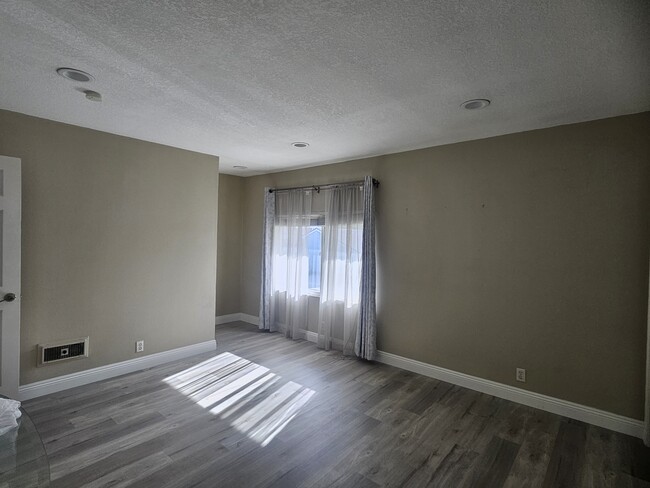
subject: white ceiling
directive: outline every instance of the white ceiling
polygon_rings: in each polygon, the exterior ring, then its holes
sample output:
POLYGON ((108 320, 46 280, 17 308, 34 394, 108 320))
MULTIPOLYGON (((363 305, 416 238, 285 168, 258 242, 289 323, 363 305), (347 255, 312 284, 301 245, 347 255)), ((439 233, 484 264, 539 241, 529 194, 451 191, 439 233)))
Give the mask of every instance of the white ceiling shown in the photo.
POLYGON ((650 110, 650 2, 646 0, 478 0, 227 0, 140 0, 136 1, 38 0, 0 0, 0 108, 220 156, 222 172, 244 175, 326 163, 520 131, 650 110), (94 74, 96 81, 84 85, 56 76, 56 67, 76 67, 94 74), (460 103, 469 98, 490 98, 492 106, 476 112, 459 109, 460 103), (75 89, 82 86, 101 92, 103 103, 89 102, 75 89), (291 141, 308 141, 311 147, 301 150, 290 147, 291 141), (248 165, 248 172, 231 169, 234 164, 248 165))

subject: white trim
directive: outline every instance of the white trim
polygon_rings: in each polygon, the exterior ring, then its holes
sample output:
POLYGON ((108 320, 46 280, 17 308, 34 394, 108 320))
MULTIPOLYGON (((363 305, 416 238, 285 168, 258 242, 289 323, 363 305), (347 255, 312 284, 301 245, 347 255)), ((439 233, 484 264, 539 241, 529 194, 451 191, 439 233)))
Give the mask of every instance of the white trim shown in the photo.
MULTIPOLYGON (((298 329, 298 339, 302 339, 314 343, 318 343, 318 333, 304 329, 298 329)), ((286 332, 286 324, 279 324, 279 332, 284 333, 286 332)))
MULTIPOLYGON (((304 329, 299 329, 297 338, 306 340, 314 343, 318 343, 318 333, 304 329)), ((231 322, 237 320, 257 325, 259 324, 259 319, 256 317, 242 313, 240 318, 234 320, 230 320, 231 322)), ((343 339, 332 338, 331 341, 332 345, 342 349, 343 343, 343 339)), ((286 324, 280 323, 277 324, 279 333, 286 333, 287 328, 286 324)), ((230 316, 221 316, 225 318, 230 316)), ((221 317, 217 317, 218 320, 221 317)))
POLYGON ((450 383, 549 412, 585 422, 636 437, 643 438, 643 422, 638 420, 560 399, 488 380, 447 369, 382 351, 378 351, 376 361, 450 383))
POLYGON ((215 325, 219 325, 232 322, 239 321, 241 320, 241 314, 239 313, 232 313, 234 314, 229 314, 220 316, 216 316, 215 325))
POLYGON ((310 331, 306 331, 304 332, 305 338, 305 340, 315 343, 318 343, 318 333, 310 331))
MULTIPOLYGON (((378 351, 376 361, 460 386, 556 414, 585 422, 639 438, 643 438, 644 422, 587 406, 488 380, 458 372, 382 351, 378 351)), ((220 318, 236 316, 232 321, 239 320, 257 325, 260 318, 242 313, 217 317, 218 324, 220 318)), ((318 342, 318 334, 310 331, 302 331, 306 340, 312 342, 318 342)))
POLYGON ((199 343, 153 354, 70 374, 36 382, 20 386, 18 390, 18 399, 22 401, 53 393, 75 387, 137 371, 198 354, 216 350, 216 342, 214 339, 199 343))
POLYGON ((240 316, 240 320, 247 323, 254 325, 259 326, 259 316, 255 316, 243 313, 241 313, 240 316))
MULTIPOLYGON (((318 333, 310 331, 303 331, 304 339, 310 342, 318 343, 318 333)), ((343 350, 343 340, 336 338, 331 338, 330 340, 333 349, 339 350, 343 350)))
POLYGON ((242 321, 254 325, 259 326, 259 317, 243 313, 236 313, 232 314, 224 315, 220 316, 216 316, 215 324, 217 325, 239 321, 242 321))
POLYGON ((15 295, 15 303, 4 302, 0 306, 0 314, 2 319, 0 329, 0 393, 10 398, 14 398, 18 392, 20 372, 20 358, 21 280, 21 159, 5 156, 0 156, 0 183, 4 190, 0 196, 0 210, 3 217, 0 221, 0 269, 3 280, 0 292, 0 296, 10 293, 15 295))

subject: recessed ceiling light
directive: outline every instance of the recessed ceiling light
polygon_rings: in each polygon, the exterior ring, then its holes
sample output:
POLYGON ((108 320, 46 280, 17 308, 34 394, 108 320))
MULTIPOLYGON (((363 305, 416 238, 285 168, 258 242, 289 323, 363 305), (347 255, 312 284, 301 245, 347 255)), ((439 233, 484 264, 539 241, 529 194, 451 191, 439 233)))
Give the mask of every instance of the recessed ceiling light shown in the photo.
POLYGON ((102 98, 101 94, 95 91, 89 90, 88 90, 83 91, 83 92, 88 100, 96 102, 101 102, 102 98))
POLYGON ((305 142, 292 142, 291 145, 295 148, 305 148, 309 147, 309 144, 305 142))
POLYGON ((466 101, 461 104, 461 107, 468 110, 477 110, 482 109, 490 105, 490 100, 486 99, 472 99, 466 101))
POLYGON ((62 67, 57 69, 56 72, 61 76, 74 81, 79 82, 88 82, 94 80, 93 76, 83 71, 72 68, 66 68, 62 67))
POLYGON ((233 169, 242 169, 240 170, 248 169, 248 167, 243 165, 235 165, 234 164, 233 169))

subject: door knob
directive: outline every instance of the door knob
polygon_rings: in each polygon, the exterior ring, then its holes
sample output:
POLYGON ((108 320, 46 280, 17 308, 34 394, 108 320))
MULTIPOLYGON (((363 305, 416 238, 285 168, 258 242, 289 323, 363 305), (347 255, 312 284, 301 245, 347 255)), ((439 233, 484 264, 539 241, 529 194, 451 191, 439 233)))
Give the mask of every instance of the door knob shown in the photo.
POLYGON ((8 293, 6 294, 5 294, 0 302, 12 302, 16 299, 16 295, 13 293, 8 293))

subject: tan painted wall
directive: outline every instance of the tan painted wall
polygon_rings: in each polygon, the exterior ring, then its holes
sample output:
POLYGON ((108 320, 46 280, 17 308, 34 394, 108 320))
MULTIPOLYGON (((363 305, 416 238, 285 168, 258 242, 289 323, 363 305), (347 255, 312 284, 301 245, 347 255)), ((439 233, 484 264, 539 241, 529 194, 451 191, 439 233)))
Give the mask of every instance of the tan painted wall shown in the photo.
POLYGON ((377 193, 378 261, 378 341, 380 350, 635 418, 642 418, 647 306, 650 197, 650 113, 634 115, 522 133, 289 172, 245 178, 243 208, 242 312, 258 315, 263 186, 282 187, 352 180, 369 173, 382 181, 377 193), (514 382, 516 366, 528 369, 528 380, 525 384, 514 382))
POLYGON ((145 339, 145 355, 214 339, 218 158, 0 110, 0 154, 22 158, 23 175, 21 384, 133 358, 135 340, 145 339), (79 337, 90 335, 90 358, 36 368, 36 344, 79 337))
POLYGON ((218 316, 241 312, 240 300, 241 272, 242 215, 242 206, 241 202, 243 178, 235 176, 221 174, 219 180, 219 208, 217 270, 217 283, 216 312, 218 316))

